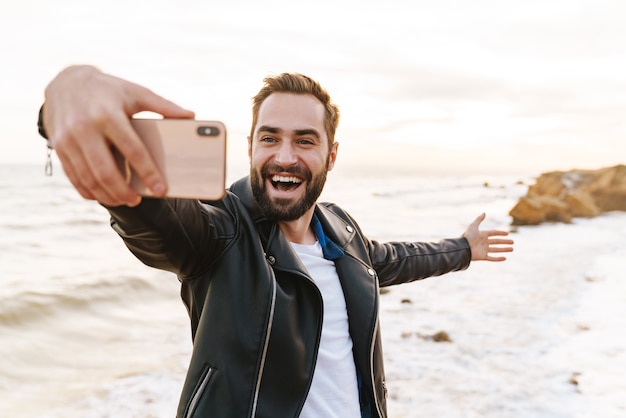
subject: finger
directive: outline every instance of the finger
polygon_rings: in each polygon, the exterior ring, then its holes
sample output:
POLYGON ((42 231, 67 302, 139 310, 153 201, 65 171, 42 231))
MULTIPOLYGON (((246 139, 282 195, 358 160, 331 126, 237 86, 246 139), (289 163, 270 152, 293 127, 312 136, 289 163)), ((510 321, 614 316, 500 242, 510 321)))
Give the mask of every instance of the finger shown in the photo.
POLYGON ((80 180, 80 177, 76 174, 76 170, 72 166, 71 160, 67 159, 61 152, 57 152, 57 155, 62 164, 62 167, 71 184, 72 184, 82 197, 89 200, 96 200, 92 193, 83 186, 80 180))
POLYGON ((123 204, 135 205, 140 202, 138 195, 129 187, 115 164, 110 150, 106 144, 106 140, 94 131, 81 127, 78 134, 65 134, 60 138, 57 153, 64 170, 70 181, 82 197, 91 200, 96 200, 108 206, 118 206, 123 204))
POLYGON ((126 183, 114 163, 113 158, 104 138, 98 132, 88 125, 79 125, 73 134, 68 133, 61 136, 59 142, 58 154, 72 183, 83 197, 97 200, 102 203, 111 206, 137 202, 137 195, 126 183))
POLYGON ((166 118, 194 118, 196 114, 192 111, 184 108, 171 101, 166 99, 147 88, 137 84, 129 83, 128 86, 130 96, 136 98, 133 104, 134 107, 127 109, 127 113, 130 115, 143 111, 149 111, 157 113, 166 118))
POLYGON ((102 141, 90 142, 88 147, 83 148, 85 162, 88 168, 86 171, 91 173, 93 178, 90 181, 90 186, 97 190, 97 196, 99 201, 108 205, 135 205, 139 197, 137 193, 129 186, 116 163, 110 148, 102 141))
POLYGON ((487 236, 508 236, 509 234, 509 232, 500 230, 490 230, 485 232, 489 235, 487 236))
POLYGON ((491 247, 491 245, 488 249, 489 254, 490 253, 495 252, 512 252, 514 248, 510 247, 491 247))
MULTIPOLYGON (((72 161, 72 165, 76 173, 80 173, 80 182, 83 188, 88 190, 97 201, 110 206, 135 203, 138 198, 137 193, 129 187, 116 164, 109 146, 109 142, 104 132, 106 127, 114 123, 110 117, 104 116, 94 119, 94 123, 80 123, 74 124, 72 133, 65 136, 63 145, 72 161)), ((126 117, 121 119, 129 123, 126 117)))
POLYGON ((71 177, 71 182, 82 196, 88 199, 96 200, 107 205, 116 205, 121 203, 116 202, 96 178, 90 167, 85 160, 84 155, 80 152, 66 153, 64 158, 66 162, 63 165, 65 170, 71 177))
POLYGON ((506 257, 497 257, 487 256, 485 260, 487 261, 494 262, 501 262, 506 260, 506 257))
MULTIPOLYGON (((166 180, 158 168, 149 151, 137 134, 133 128, 128 118, 121 114, 117 120, 107 124, 105 128, 105 135, 109 138, 111 142, 128 162, 135 171, 144 184, 150 189, 155 196, 164 196, 166 192, 167 188, 166 180)), ((122 189, 121 185, 116 190, 128 197, 127 193, 128 189, 122 189)))
POLYGON ((492 245, 513 245, 514 243, 514 241, 509 239, 489 239, 489 244, 492 245))
MULTIPOLYGON (((119 150, 136 172, 139 177, 155 196, 165 196, 167 189, 166 179, 159 170, 153 158, 128 121, 121 121, 109 125, 109 130, 107 134, 109 138, 125 138, 123 142, 113 141, 119 150)), ((178 105, 171 101, 166 99, 147 88, 133 83, 127 83, 127 92, 129 96, 135 98, 133 108, 125 110, 129 116, 140 111, 151 111, 159 114, 166 118, 195 118, 195 113, 178 105)))

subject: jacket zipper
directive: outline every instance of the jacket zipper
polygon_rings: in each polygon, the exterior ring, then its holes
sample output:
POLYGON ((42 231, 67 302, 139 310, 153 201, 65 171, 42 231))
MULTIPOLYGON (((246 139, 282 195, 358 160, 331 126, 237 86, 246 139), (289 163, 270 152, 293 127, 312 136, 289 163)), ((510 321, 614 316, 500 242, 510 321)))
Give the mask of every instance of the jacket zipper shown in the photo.
POLYGON ((191 399, 185 418, 190 418, 193 414, 206 387, 211 377, 214 372, 214 368, 209 367, 204 375, 198 388, 195 393, 191 399))
POLYGON ((251 413, 251 417, 255 416, 257 407, 260 388, 262 378, 269 344, 269 340, 274 317, 276 298, 276 280, 274 272, 272 268, 270 268, 271 272, 272 288, 272 298, 270 308, 269 318, 266 330, 265 338, 261 360, 259 366, 258 374, 255 389, 251 413))
MULTIPOLYGON (((380 403, 377 396, 377 392, 376 387, 374 373, 374 366, 373 362, 374 358, 374 348, 375 340, 373 337, 370 349, 370 375, 373 392, 374 397, 374 401, 378 414, 378 416, 382 417, 384 416, 381 411, 380 407, 380 403)), ((374 331, 374 335, 376 335, 377 329, 379 325, 378 319, 377 318, 375 325, 374 331)), ((383 387, 385 384, 383 380, 383 387)), ((383 389, 386 390, 386 388, 383 389)))
MULTIPOLYGON (((374 401, 377 411, 379 418, 384 416, 382 412, 380 407, 380 403, 378 399, 375 381, 374 370, 374 355, 375 341, 375 337, 377 333, 379 325, 379 316, 377 311, 375 325, 372 336, 373 335, 370 347, 370 376, 373 392, 374 397, 374 401)), ((375 277, 376 289, 377 294, 379 293, 378 278, 379 277, 375 277)), ((383 380, 383 390, 386 391, 385 383, 383 380)), ((377 310, 378 312, 378 303, 377 305, 377 310)))

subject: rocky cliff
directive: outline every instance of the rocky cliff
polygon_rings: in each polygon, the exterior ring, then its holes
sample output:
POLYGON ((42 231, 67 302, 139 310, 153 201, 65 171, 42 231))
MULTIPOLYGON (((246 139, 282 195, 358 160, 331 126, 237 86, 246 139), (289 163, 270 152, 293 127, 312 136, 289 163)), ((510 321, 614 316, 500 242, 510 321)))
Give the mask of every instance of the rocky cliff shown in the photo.
POLYGON ((607 211, 626 211, 626 164, 594 170, 573 170, 564 172, 560 171, 544 173, 539 177, 534 185, 530 186, 527 195, 521 198, 509 213, 513 220, 513 225, 535 225, 544 222, 570 222, 575 217, 592 217, 607 211))

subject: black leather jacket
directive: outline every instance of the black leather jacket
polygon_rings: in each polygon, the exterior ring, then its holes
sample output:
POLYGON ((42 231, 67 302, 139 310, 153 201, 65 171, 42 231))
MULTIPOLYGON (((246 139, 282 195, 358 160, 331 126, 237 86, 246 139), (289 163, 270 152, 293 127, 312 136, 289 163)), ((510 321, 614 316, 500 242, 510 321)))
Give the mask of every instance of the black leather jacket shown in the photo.
MULTIPOLYGON (((266 220, 253 199, 248 178, 244 178, 233 185, 222 201, 201 203, 191 200, 145 199, 137 208, 119 207, 110 209, 112 225, 135 255, 147 265, 174 272, 181 282, 181 295, 190 315, 193 340, 193 352, 176 417, 297 417, 306 399, 314 370, 321 332, 323 308, 321 294, 276 224, 266 220)), ((465 238, 445 240, 436 244, 414 243, 379 243, 365 238, 356 223, 343 209, 331 204, 317 204, 316 213, 327 236, 346 252, 335 263, 345 296, 355 361, 359 375, 361 403, 364 417, 386 417, 386 393, 378 318, 379 287, 403 283, 466 268, 470 261, 470 248, 465 238)))

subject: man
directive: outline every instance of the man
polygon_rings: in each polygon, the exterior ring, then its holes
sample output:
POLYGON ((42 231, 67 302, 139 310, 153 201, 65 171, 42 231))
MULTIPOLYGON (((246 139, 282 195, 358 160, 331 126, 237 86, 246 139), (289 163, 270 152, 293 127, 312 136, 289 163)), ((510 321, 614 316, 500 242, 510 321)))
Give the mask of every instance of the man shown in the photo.
POLYGON ((164 196, 167 186, 129 123, 129 117, 140 111, 153 111, 166 117, 190 118, 194 115, 144 88, 83 65, 63 70, 47 87, 45 104, 40 115, 40 130, 56 151, 71 182, 84 198, 99 200, 111 213, 113 227, 139 259, 150 266, 174 272, 181 282, 181 294, 191 320, 193 351, 178 410, 177 417, 386 417, 386 394, 378 317, 379 287, 403 283, 468 267, 470 260, 503 261, 489 253, 512 251, 513 240, 498 238, 508 234, 502 231, 479 231, 482 215, 469 226, 462 238, 445 240, 437 244, 415 243, 381 243, 367 239, 352 218, 337 205, 316 203, 337 156, 338 146, 334 137, 340 113, 320 84, 301 74, 285 74, 265 79, 265 84, 254 100, 252 125, 248 145, 251 175, 233 184, 223 200, 207 203, 185 199, 141 198, 130 189, 113 163, 110 147, 118 148, 157 195, 164 196))

